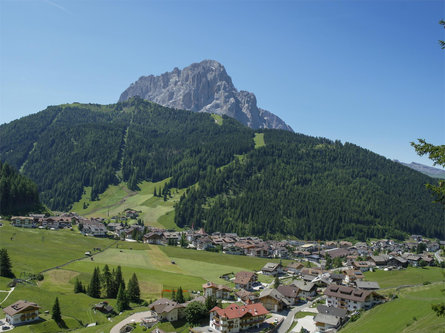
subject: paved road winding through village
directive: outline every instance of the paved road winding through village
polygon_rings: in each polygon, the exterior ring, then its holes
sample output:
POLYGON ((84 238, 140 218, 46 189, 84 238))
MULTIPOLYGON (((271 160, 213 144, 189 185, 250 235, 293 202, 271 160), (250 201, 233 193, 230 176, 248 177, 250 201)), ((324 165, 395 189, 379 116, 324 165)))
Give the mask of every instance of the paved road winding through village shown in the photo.
POLYGON ((114 326, 110 331, 110 333, 119 333, 121 328, 125 326, 127 324, 134 323, 138 323, 142 321, 142 318, 150 316, 152 313, 152 311, 147 311, 143 312, 139 312, 132 315, 123 320, 114 326))
POLYGON ((300 306, 295 307, 290 311, 278 330, 277 333, 285 333, 288 331, 292 324, 296 313, 308 307, 310 307, 315 300, 306 303, 300 306))

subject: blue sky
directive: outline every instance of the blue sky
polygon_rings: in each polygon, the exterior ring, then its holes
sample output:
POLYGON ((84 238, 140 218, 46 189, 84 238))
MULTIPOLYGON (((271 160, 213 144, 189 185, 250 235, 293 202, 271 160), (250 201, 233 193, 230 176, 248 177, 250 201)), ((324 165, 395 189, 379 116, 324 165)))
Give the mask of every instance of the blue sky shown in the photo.
POLYGON ((445 16, 445 1, 202 1, 24 0, 0 0, 0 124, 43 110, 47 106, 70 102, 115 103, 121 92, 142 75, 159 74, 177 67, 181 68, 204 59, 214 59, 222 63, 238 89, 255 93, 259 106, 277 114, 297 132, 352 142, 389 158, 432 165, 427 158, 417 157, 409 142, 421 137, 435 144, 445 144, 445 53, 438 45, 438 39, 445 39, 444 30, 437 22, 445 16))

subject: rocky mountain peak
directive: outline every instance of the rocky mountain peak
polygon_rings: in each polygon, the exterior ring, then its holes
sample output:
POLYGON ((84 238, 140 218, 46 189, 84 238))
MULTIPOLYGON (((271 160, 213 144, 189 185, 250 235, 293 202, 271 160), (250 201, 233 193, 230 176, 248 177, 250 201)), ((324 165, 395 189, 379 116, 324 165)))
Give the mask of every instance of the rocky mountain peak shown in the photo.
POLYGON ((253 93, 245 91, 238 91, 234 86, 231 78, 227 73, 223 65, 214 60, 204 60, 199 63, 195 63, 183 69, 174 68, 171 72, 167 72, 158 76, 150 75, 141 77, 121 94, 119 101, 124 101, 132 97, 137 96, 164 106, 198 112, 206 112, 229 116, 252 128, 273 128, 293 131, 288 125, 273 113, 258 108, 256 98, 253 93))

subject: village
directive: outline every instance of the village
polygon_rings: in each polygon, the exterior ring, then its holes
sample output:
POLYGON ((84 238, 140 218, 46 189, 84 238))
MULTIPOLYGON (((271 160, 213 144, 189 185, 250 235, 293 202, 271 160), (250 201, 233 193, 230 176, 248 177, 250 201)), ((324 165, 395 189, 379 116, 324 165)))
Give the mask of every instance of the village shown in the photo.
MULTIPOLYGON (((277 259, 281 261, 267 263, 258 271, 243 271, 227 274, 219 277, 227 281, 227 285, 209 281, 202 285, 202 290, 190 292, 188 300, 182 303, 167 297, 153 300, 136 319, 122 321, 113 328, 112 332, 130 332, 138 322, 146 329, 150 329, 159 322, 173 322, 184 319, 187 307, 192 302, 206 303, 206 299, 211 298, 218 304, 208 311, 206 324, 190 328, 191 332, 214 332, 229 333, 247 330, 254 332, 335 332, 350 320, 355 320, 363 312, 381 303, 391 301, 390 297, 379 294, 380 285, 376 282, 366 280, 364 272, 379 270, 402 270, 408 267, 443 265, 440 249, 444 242, 426 239, 419 235, 413 235, 405 242, 384 239, 367 242, 331 241, 322 242, 293 240, 263 240, 257 237, 241 237, 234 233, 206 233, 203 229, 182 231, 165 230, 144 225, 138 221, 138 212, 129 209, 113 219, 85 218, 73 213, 63 213, 57 216, 46 217, 42 215, 18 216, 11 217, 11 226, 55 230, 74 227, 87 237, 107 237, 122 241, 191 248, 200 251, 222 252, 226 254, 277 259), (284 265, 281 260, 289 262, 284 265)), ((40 305, 31 301, 21 300, 3 309, 5 316, 5 329, 18 325, 35 321, 39 318, 40 305)), ((113 313, 113 308, 104 301, 95 305, 96 310, 106 313, 113 313)), ((162 333, 157 327, 155 332, 162 333)))

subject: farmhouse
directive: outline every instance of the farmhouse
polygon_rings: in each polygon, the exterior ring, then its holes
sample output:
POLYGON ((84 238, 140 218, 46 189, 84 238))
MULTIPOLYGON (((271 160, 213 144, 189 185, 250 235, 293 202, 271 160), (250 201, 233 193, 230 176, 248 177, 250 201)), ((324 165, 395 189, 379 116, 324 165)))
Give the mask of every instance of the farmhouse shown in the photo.
POLYGON ((215 306, 210 312, 210 327, 222 333, 230 333, 248 329, 254 327, 259 327, 263 322, 269 312, 268 312, 261 303, 242 306, 233 303, 224 309, 215 306))
POLYGON ((30 217, 18 216, 12 216, 11 219, 11 224, 16 227, 32 228, 36 226, 35 225, 34 218, 30 217))
POLYGON ((291 302, 286 299, 283 294, 281 294, 278 290, 274 289, 265 289, 260 293, 259 300, 267 310, 275 312, 278 312, 282 310, 286 307, 292 304, 291 303, 291 302))
POLYGON ((349 311, 354 311, 362 309, 368 309, 382 302, 382 297, 373 291, 357 289, 352 287, 342 286, 336 285, 334 284, 327 287, 324 293, 327 297, 326 300, 326 305, 345 309, 349 311))
POLYGON ((155 244, 161 245, 165 243, 165 238, 162 232, 158 231, 154 231, 144 235, 143 237, 143 241, 144 243, 155 244))
POLYGON ((235 280, 234 278, 235 287, 239 289, 243 288, 241 289, 249 290, 252 288, 252 284, 257 281, 257 276, 255 273, 251 272, 243 271, 239 271, 241 272, 236 273, 235 280))
POLYGON ((311 282, 305 282, 301 280, 294 280, 291 284, 299 289, 299 295, 300 297, 309 298, 314 297, 316 294, 316 290, 317 288, 315 284, 311 282))
POLYGON ((182 311, 179 310, 184 308, 183 305, 169 299, 161 298, 149 305, 149 309, 156 312, 158 320, 176 321, 182 317, 182 311))
POLYGON ((228 287, 223 285, 217 285, 212 282, 208 282, 205 284, 203 284, 204 296, 207 297, 215 296, 216 299, 228 299, 230 298, 230 294, 232 290, 228 287))
POLYGON ((263 275, 270 275, 275 276, 283 273, 283 266, 280 264, 282 263, 268 263, 264 265, 261 271, 263 275))
POLYGON ((3 309, 6 315, 6 320, 9 324, 14 325, 18 325, 28 323, 35 321, 39 319, 39 311, 40 307, 35 303, 24 300, 20 300, 15 303, 3 309))

